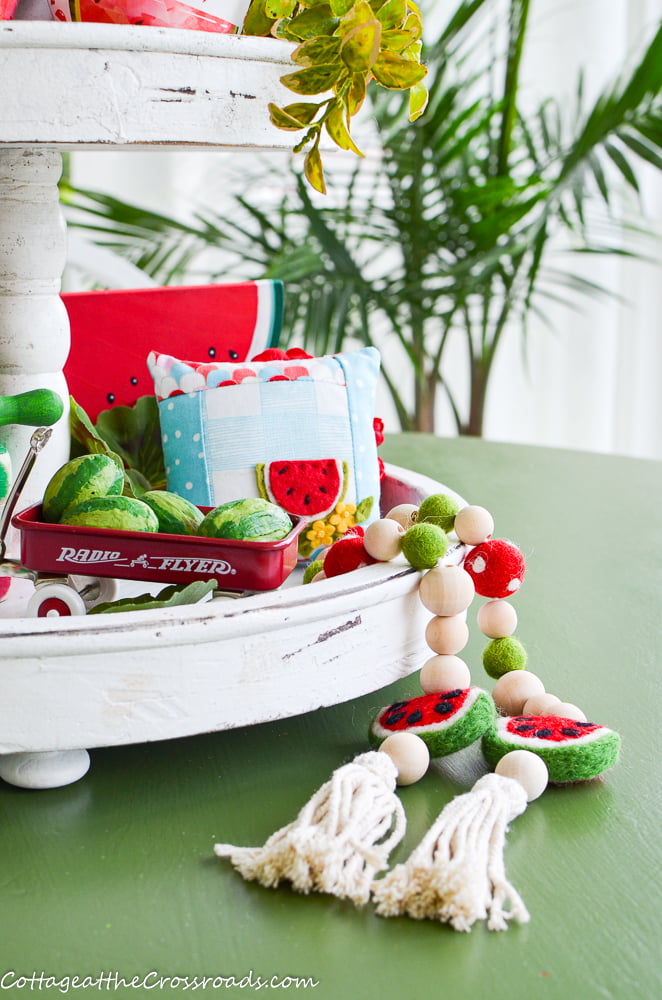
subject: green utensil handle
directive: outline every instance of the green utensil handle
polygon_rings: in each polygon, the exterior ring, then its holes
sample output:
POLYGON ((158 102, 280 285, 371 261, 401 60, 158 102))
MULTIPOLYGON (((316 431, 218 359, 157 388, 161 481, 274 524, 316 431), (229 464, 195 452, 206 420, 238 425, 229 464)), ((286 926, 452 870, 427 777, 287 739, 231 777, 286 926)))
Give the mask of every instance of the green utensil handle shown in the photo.
POLYGON ((0 426, 11 424, 18 424, 30 426, 49 426, 57 422, 64 412, 64 404, 60 396, 52 390, 46 389, 36 389, 12 396, 0 396, 0 426))

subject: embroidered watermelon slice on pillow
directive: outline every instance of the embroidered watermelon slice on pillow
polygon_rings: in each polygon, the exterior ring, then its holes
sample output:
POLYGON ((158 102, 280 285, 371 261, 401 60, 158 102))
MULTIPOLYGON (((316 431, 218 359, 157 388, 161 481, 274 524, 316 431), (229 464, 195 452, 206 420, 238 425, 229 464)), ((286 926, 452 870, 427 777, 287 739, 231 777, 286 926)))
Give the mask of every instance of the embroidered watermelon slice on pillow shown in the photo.
POLYGON ((258 489, 261 496, 286 510, 289 514, 311 520, 320 519, 332 512, 336 506, 346 495, 349 475, 348 464, 335 459, 318 459, 314 460, 285 460, 256 464, 256 472, 258 489))
POLYGON ((371 724, 369 731, 369 740, 373 746, 377 747, 393 732, 410 732, 419 736, 426 744, 432 758, 448 755, 468 746, 480 737, 494 722, 495 710, 492 698, 484 691, 476 686, 464 689, 455 689, 440 693, 427 694, 391 704, 380 711, 371 724))
POLYGON ((483 736, 482 744, 484 756, 493 768, 505 754, 516 749, 525 749, 536 753, 545 763, 548 769, 550 783, 561 783, 587 780, 616 765, 620 749, 620 736, 615 731, 592 722, 584 722, 552 716, 515 716, 499 718, 483 736))

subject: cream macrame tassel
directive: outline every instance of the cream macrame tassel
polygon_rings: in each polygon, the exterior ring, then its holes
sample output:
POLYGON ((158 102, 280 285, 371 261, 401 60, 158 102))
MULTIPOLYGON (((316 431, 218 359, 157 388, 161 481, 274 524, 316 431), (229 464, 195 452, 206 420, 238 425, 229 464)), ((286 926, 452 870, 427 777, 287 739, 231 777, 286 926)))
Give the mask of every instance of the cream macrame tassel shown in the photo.
POLYGON ((358 905, 368 902, 373 875, 386 868, 390 851, 403 838, 406 820, 403 808, 395 792, 397 770, 390 757, 380 751, 370 751, 356 757, 353 761, 337 769, 301 810, 293 822, 272 834, 262 847, 244 848, 226 844, 216 844, 214 850, 219 857, 227 857, 244 878, 272 888, 285 879, 299 892, 319 891, 350 899, 358 905))
POLYGON ((424 838, 405 863, 398 865, 382 879, 373 884, 373 894, 377 913, 384 917, 408 915, 416 919, 428 918, 450 923, 456 931, 468 931, 477 919, 487 919, 489 930, 505 930, 509 917, 527 923, 529 915, 520 896, 506 878, 503 856, 505 837, 509 822, 527 808, 527 794, 517 780, 490 773, 478 780, 470 792, 457 797, 446 806, 424 838))

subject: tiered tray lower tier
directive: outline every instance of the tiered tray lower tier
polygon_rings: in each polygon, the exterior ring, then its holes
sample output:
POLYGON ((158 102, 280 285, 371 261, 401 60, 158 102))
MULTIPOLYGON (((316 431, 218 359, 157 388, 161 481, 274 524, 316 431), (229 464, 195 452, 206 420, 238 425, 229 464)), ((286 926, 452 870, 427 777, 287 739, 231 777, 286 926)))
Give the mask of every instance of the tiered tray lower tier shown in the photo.
MULTIPOLYGON (((68 618, 14 618, 0 621, 3 697, 0 703, 0 755, 0 776, 15 783, 41 788, 77 779, 87 768, 87 755, 74 752, 95 747, 159 740, 238 727, 290 716, 346 701, 389 684, 419 669, 429 654, 423 635, 429 616, 418 599, 419 575, 403 561, 373 565, 344 576, 302 587, 297 572, 281 590, 237 598, 221 598, 205 604, 172 609, 68 618)), ((417 502, 431 492, 454 492, 426 477, 390 466, 383 499, 383 510, 402 502, 417 502)))

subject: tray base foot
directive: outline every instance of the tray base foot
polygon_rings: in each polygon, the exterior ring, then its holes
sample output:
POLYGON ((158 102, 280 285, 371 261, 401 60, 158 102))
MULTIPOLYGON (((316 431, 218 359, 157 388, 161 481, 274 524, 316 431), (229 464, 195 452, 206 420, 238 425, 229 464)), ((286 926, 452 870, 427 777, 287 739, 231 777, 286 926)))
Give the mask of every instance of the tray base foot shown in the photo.
POLYGON ((0 777, 14 786, 31 789, 43 789, 59 787, 75 782, 86 774, 90 765, 89 753, 83 749, 75 750, 31 752, 22 752, 0 755, 0 777))

